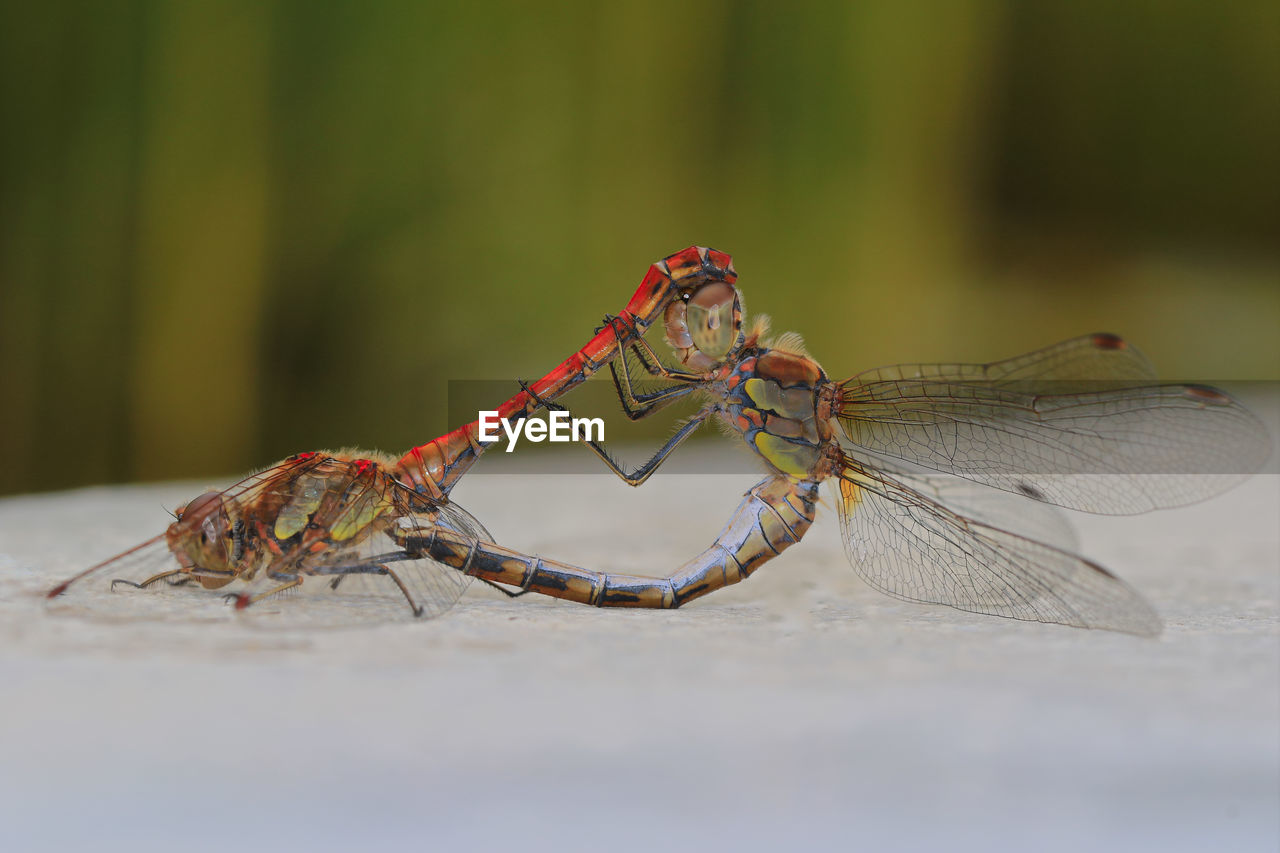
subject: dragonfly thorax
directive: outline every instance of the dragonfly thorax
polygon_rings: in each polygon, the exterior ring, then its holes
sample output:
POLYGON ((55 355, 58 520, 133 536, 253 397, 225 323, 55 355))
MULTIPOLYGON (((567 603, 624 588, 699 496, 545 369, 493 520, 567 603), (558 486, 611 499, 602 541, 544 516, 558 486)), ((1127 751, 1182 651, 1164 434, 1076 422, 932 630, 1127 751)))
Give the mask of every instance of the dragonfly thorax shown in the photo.
POLYGON ((829 419, 818 418, 818 402, 821 391, 828 383, 825 373, 815 361, 801 354, 764 347, 748 349, 725 381, 726 420, 743 435, 744 440, 774 468, 791 478, 804 481, 817 477, 824 468, 825 449, 833 437, 829 419))

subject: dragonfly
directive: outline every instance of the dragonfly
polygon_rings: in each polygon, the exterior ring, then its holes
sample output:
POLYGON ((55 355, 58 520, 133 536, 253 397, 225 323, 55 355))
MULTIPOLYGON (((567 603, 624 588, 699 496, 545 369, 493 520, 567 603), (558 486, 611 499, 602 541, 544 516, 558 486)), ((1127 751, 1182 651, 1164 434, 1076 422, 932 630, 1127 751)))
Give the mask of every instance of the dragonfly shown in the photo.
MULTIPOLYGON (((473 545, 492 539, 478 520, 448 498, 452 489, 494 441, 482 441, 477 420, 410 450, 401 457, 355 450, 297 453, 224 489, 208 491, 180 506, 164 532, 124 552, 85 569, 47 592, 49 600, 93 587, 92 581, 107 579, 112 589, 186 587, 220 590, 236 582, 242 589, 226 595, 238 610, 300 588, 309 578, 335 591, 354 576, 373 582, 374 590, 406 603, 413 616, 430 617, 448 610, 466 590, 472 576, 440 563, 430 552, 438 534, 473 545)), ((540 379, 530 383, 496 409, 499 416, 517 422, 587 380, 666 313, 667 306, 710 281, 732 286, 737 277, 729 255, 696 245, 654 263, 617 319, 601 327, 586 345, 540 379)))
POLYGON ((614 384, 626 416, 639 419, 691 394, 705 403, 648 461, 627 470, 598 442, 587 443, 613 472, 630 485, 640 485, 703 423, 717 419, 752 449, 768 474, 749 491, 712 545, 665 578, 600 572, 467 539, 445 529, 422 547, 428 555, 488 581, 590 605, 671 609, 744 579, 800 540, 814 521, 821 483, 833 483, 846 553, 857 573, 873 587, 896 598, 1001 617, 1154 636, 1163 629, 1159 615, 1141 595, 1108 569, 1081 555, 1070 524, 1056 507, 1106 514, 1130 514, 1190 504, 1229 489, 1260 468, 1271 452, 1271 439, 1261 421, 1223 390, 1196 384, 1159 384, 1148 358, 1122 337, 1107 333, 1084 335, 1026 355, 986 364, 910 364, 869 370, 842 381, 831 380, 794 334, 767 340, 767 317, 746 328, 740 293, 731 280, 705 281, 664 309, 664 336, 678 364, 666 365, 625 316, 611 319, 618 340, 627 340, 630 357, 609 362, 614 384))

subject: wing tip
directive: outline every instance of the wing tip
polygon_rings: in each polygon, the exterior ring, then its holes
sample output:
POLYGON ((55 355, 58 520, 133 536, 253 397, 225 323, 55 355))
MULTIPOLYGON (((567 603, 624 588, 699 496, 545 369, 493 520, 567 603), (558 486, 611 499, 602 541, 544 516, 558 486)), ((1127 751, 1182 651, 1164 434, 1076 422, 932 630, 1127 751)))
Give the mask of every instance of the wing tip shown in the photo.
POLYGON ((1118 334, 1107 332, 1096 332, 1089 336, 1089 339, 1095 348, 1102 350, 1126 350, 1129 346, 1128 341, 1118 334))
POLYGON ((1156 639, 1162 635, 1164 628, 1164 622, 1154 610, 1150 610, 1136 619, 1123 620, 1113 625, 1102 625, 1096 626, 1104 629, 1127 634, 1145 639, 1156 639))

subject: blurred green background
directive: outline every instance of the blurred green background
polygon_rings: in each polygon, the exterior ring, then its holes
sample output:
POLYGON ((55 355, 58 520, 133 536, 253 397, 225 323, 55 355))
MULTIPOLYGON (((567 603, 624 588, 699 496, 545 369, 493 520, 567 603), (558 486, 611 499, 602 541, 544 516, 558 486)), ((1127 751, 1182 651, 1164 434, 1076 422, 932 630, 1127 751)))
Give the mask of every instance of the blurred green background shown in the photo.
POLYGON ((921 3, 617 2, 605 3, 119 2, 5 3, 0 14, 0 447, 0 492, 48 489, 95 482, 233 474, 299 450, 346 445, 402 450, 448 429, 447 381, 538 376, 582 343, 606 312, 620 309, 652 261, 696 242, 733 254, 749 310, 773 315, 776 330, 800 330, 831 375, 907 360, 992 360, 1095 329, 1125 333, 1170 376, 1206 379, 1276 378, 1280 363, 1280 5, 1260 2, 953 2, 921 3))

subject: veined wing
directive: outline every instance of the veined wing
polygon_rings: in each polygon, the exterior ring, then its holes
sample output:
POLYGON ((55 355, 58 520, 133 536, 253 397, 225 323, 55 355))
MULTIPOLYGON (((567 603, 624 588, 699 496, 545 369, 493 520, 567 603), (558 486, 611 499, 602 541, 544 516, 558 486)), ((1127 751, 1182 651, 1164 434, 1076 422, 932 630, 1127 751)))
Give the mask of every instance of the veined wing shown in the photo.
POLYGON ((1157 379, 1156 369, 1143 353, 1119 336, 1108 333, 1096 333, 1067 340, 1033 352, 986 364, 904 364, 877 368, 858 374, 855 379, 866 383, 920 379, 951 382, 1014 383, 1027 380, 1146 384, 1157 379))
MULTIPOLYGON (((208 571, 182 564, 172 549, 173 533, 171 529, 119 554, 91 566, 59 584, 47 593, 45 597, 80 606, 93 601, 95 611, 101 603, 99 596, 113 590, 145 585, 150 589, 162 590, 180 586, 221 585, 229 580, 226 572, 208 571)), ((228 504, 243 505, 276 498, 282 499, 289 493, 289 484, 315 468, 322 461, 313 455, 302 454, 250 475, 217 494, 228 504)), ((194 537, 210 532, 198 524, 179 534, 194 537)), ((114 598, 111 610, 117 609, 114 598)))
MULTIPOLYGON (((419 608, 417 615, 423 617, 435 616, 450 608, 466 590, 472 581, 472 576, 435 560, 419 556, 417 550, 401 548, 406 558, 391 566, 409 590, 409 596, 419 608)), ((462 534, 474 542, 492 541, 492 537, 478 520, 455 502, 437 503, 425 502, 406 487, 396 486, 404 489, 421 505, 414 505, 412 513, 397 518, 397 538, 402 542, 419 540, 430 535, 431 531, 442 528, 462 534)))
POLYGON ((133 592, 150 580, 149 590, 166 591, 178 586, 199 585, 197 580, 185 574, 170 550, 165 534, 160 534, 108 559, 94 565, 59 584, 45 595, 52 611, 127 619, 143 616, 162 619, 166 614, 165 608, 156 606, 156 598, 151 596, 150 608, 139 611, 136 600, 122 593, 133 592))
POLYGON ((1128 514, 1188 504, 1229 489, 1261 467, 1271 451, 1271 440, 1262 422, 1226 393, 1203 385, 1136 385, 1151 378, 1146 359, 1113 335, 1092 335, 992 365, 916 365, 874 370, 844 381, 837 416, 846 438, 856 447, 1070 508, 1109 514, 1128 514))
POLYGON ((1060 546, 996 526, 1003 509, 984 508, 984 499, 976 493, 950 507, 939 503, 934 481, 902 471, 891 474, 848 457, 838 481, 842 530, 847 553, 859 575, 876 589, 904 600, 948 605, 963 610, 1004 617, 1153 636, 1161 631, 1160 617, 1140 595, 1106 569, 1060 546))
POLYGON ((1063 511, 1056 506, 1027 495, 1015 494, 953 475, 939 473, 916 465, 860 452, 859 458, 866 461, 865 467, 877 472, 882 472, 910 486, 923 497, 982 524, 1046 544, 1063 551, 1079 552, 1080 544, 1077 532, 1063 511))
POLYGON ((323 472, 324 482, 317 499, 307 490, 305 525, 289 549, 267 561, 248 582, 231 587, 245 607, 257 614, 264 610, 262 603, 280 596, 309 598, 288 608, 297 619, 284 619, 281 624, 287 627, 299 619, 309 624, 336 625, 410 615, 429 619, 450 609, 470 585, 471 576, 423 556, 405 544, 430 537, 432 531, 442 527, 462 534, 473 541, 488 540, 490 535, 476 519, 456 504, 425 498, 387 474, 381 467, 357 461, 338 461, 323 472))

